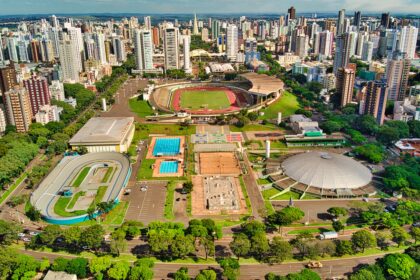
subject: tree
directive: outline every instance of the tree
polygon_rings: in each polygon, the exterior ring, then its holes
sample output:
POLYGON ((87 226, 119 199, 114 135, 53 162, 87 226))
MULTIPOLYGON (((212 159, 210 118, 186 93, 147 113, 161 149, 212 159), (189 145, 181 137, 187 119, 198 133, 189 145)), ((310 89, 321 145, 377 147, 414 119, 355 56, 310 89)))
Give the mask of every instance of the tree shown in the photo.
POLYGON ((78 278, 86 278, 87 274, 87 272, 88 260, 84 258, 76 258, 69 261, 66 268, 66 272, 70 274, 76 274, 78 278))
POLYGON ((175 272, 174 276, 174 280, 190 280, 190 278, 188 274, 188 268, 186 267, 182 267, 180 268, 179 268, 177 272, 175 272))
POLYGON ((12 222, 8 222, 3 220, 0 220, 0 244, 3 245, 9 245, 19 239, 18 235, 22 230, 22 228, 18 225, 12 222))
POLYGON ((272 240, 270 244, 269 258, 269 262, 272 263, 281 263, 287 259, 291 258, 292 256, 292 249, 293 249, 289 242, 284 240, 280 237, 276 236, 272 240))
POLYGON ((241 233, 239 234, 234 235, 233 239, 230 243, 230 248, 235 255, 238 259, 238 261, 240 257, 245 257, 249 254, 251 246, 251 244, 248 238, 245 234, 241 233))
POLYGON ((107 274, 110 279, 118 280, 122 280, 126 279, 130 270, 130 266, 128 262, 126 261, 118 261, 113 264, 111 268, 110 267, 107 274))
POLYGON ((333 221, 332 225, 333 229, 337 232, 339 232, 345 229, 345 225, 340 221, 333 221))
POLYGON ((109 256, 104 256, 102 257, 95 257, 90 260, 89 265, 89 269, 92 274, 97 278, 95 279, 102 279, 104 273, 110 268, 111 264, 112 264, 111 259, 109 256))
POLYGON ((420 138, 420 121, 418 120, 411 120, 407 122, 407 123, 409 127, 410 135, 415 138, 420 138))
POLYGON ((31 256, 23 255, 24 254, 19 254, 16 258, 15 262, 10 264, 12 267, 12 271, 13 273, 10 279, 15 280, 31 280, 36 274, 36 273, 40 267, 40 263, 31 256))
POLYGON ((397 228, 393 228, 391 232, 392 232, 392 238, 394 242, 398 244, 398 248, 399 247, 405 243, 409 237, 409 235, 405 230, 404 228, 400 227, 395 227, 397 228))
POLYGON ((397 128, 384 125, 379 130, 376 137, 378 141, 386 146, 389 146, 395 142, 400 139, 399 136, 399 132, 397 128))
POLYGON ((242 224, 241 226, 242 232, 248 236, 250 238, 258 233, 264 233, 265 231, 265 225, 262 223, 256 220, 252 220, 242 224))
POLYGON ((348 214, 348 210, 346 208, 342 207, 332 207, 327 210, 327 211, 329 214, 336 218, 339 218, 340 216, 344 216, 348 214))
POLYGON ((130 274, 128 278, 130 280, 149 280, 153 279, 154 274, 153 269, 154 263, 152 260, 145 258, 146 259, 141 259, 137 261, 131 269, 130 274))
POLYGON ((215 247, 214 240, 208 237, 201 237, 199 241, 199 244, 203 247, 205 252, 205 255, 206 261, 209 255, 214 255, 215 251, 215 247))
POLYGON ((239 270, 240 266, 238 260, 233 258, 221 258, 223 259, 219 259, 218 262, 223 269, 223 276, 224 276, 229 280, 236 280, 239 275, 239 270))
POLYGON ((208 270, 204 270, 200 271, 200 273, 196 276, 195 280, 215 280, 217 279, 217 275, 215 271, 210 269, 208 270))
POLYGON ((292 223, 301 219, 304 217, 304 213, 301 209, 294 207, 288 206, 279 211, 274 212, 273 214, 269 215, 267 219, 270 224, 279 226, 279 230, 282 226, 286 226, 292 224, 292 223))
POLYGON ((366 248, 370 248, 376 246, 376 239, 374 235, 370 232, 366 230, 361 230, 354 233, 353 234, 351 238, 352 243, 355 250, 360 250, 364 252, 366 248))
POLYGON ((52 270, 55 271, 65 271, 67 267, 70 260, 60 257, 59 257, 55 259, 51 267, 52 270))
POLYGON ((194 242, 194 237, 190 235, 182 236, 183 235, 178 235, 175 239, 171 246, 171 250, 174 257, 183 259, 188 255, 195 251, 194 242))
POLYGON ((186 181, 188 182, 184 182, 183 185, 183 190, 188 193, 191 193, 193 189, 193 183, 190 181, 186 181))
POLYGON ((397 279, 410 279, 411 274, 413 269, 416 265, 415 261, 409 256, 405 254, 396 253, 394 254, 390 254, 385 256, 380 262, 383 269, 388 275, 397 279))
POLYGON ((384 149, 381 146, 374 143, 367 143, 367 144, 360 146, 356 147, 353 151, 359 158, 365 159, 372 163, 378 163, 382 161, 383 161, 385 153, 384 149))
POLYGON ((347 254, 350 255, 354 253, 353 248, 352 242, 349 240, 338 240, 336 244, 336 252, 338 256, 342 256, 347 254))
POLYGON ((267 238, 265 232, 257 232, 251 239, 251 247, 250 251, 254 256, 258 257, 263 258, 268 251, 269 249, 269 243, 267 238))
POLYGON ((412 237, 415 241, 415 243, 419 242, 417 241, 420 240, 420 227, 412 227, 410 231, 410 233, 412 237))
POLYGON ((88 247, 90 249, 96 250, 100 248, 101 244, 102 244, 103 236, 105 233, 105 231, 101 225, 93 225, 83 230, 82 234, 80 238, 80 245, 88 247))
POLYGON ((119 229, 115 231, 111 234, 112 241, 111 239, 110 245, 111 253, 116 256, 118 256, 123 252, 126 250, 127 246, 126 236, 126 232, 121 229, 119 229))
POLYGON ((389 244, 389 240, 390 240, 392 236, 390 232, 386 230, 382 230, 384 231, 378 231, 375 233, 376 241, 377 239, 377 244, 382 250, 388 248, 389 244))
POLYGON ((371 135, 375 134, 378 129, 378 125, 374 117, 370 115, 362 115, 356 119, 355 126, 360 132, 371 135))
POLYGON ((41 243, 46 245, 51 246, 62 233, 60 226, 56 225, 49 225, 45 227, 43 232, 42 232, 38 235, 37 236, 41 242, 41 243))

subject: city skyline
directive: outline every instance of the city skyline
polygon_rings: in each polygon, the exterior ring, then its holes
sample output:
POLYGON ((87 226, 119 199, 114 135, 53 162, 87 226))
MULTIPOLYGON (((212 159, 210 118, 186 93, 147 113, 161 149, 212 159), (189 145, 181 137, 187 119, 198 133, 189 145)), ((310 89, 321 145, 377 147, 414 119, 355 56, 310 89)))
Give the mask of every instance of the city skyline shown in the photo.
POLYGON ((287 8, 291 6, 295 6, 297 13, 314 12, 335 12, 340 9, 345 8, 347 13, 358 10, 369 13, 378 13, 390 11, 393 13, 401 13, 420 14, 420 3, 414 0, 404 0, 400 1, 384 0, 358 0, 354 1, 322 0, 310 1, 306 0, 292 1, 287 1, 279 3, 273 0, 264 1, 258 0, 229 0, 227 4, 226 1, 218 0, 210 2, 200 2, 188 0, 169 0, 162 4, 158 4, 154 1, 148 0, 120 0, 116 1, 108 0, 92 0, 88 2, 80 0, 46 0, 42 1, 28 0, 21 1, 3 0, 2 11, 0 11, 0 15, 15 15, 55 13, 59 14, 70 13, 79 14, 98 13, 144 13, 159 14, 172 13, 176 14, 189 13, 218 13, 222 14, 231 13, 277 13, 282 14, 287 12, 287 8), (219 11, 221 6, 223 6, 223 12, 219 11))

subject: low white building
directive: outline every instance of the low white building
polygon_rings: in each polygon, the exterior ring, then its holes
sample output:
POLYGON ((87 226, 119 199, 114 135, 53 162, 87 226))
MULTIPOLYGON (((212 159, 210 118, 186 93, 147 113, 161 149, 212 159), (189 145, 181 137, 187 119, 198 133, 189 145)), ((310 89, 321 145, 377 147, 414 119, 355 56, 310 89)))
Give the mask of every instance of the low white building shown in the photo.
POLYGON ((89 120, 72 138, 69 143, 75 150, 81 147, 86 147, 89 152, 127 152, 133 139, 135 129, 133 117, 96 117, 89 120))
POLYGON ((57 80, 53 80, 50 86, 49 87, 50 94, 52 99, 60 101, 64 101, 65 97, 64 88, 64 84, 57 80))
POLYGON ((411 96, 410 98, 406 98, 402 101, 395 101, 394 104, 393 119, 395 120, 404 121, 406 122, 412 120, 420 120, 420 106, 417 105, 417 100, 416 96, 411 96))
POLYGON ((35 114, 35 119, 37 123, 47 124, 47 123, 55 121, 60 121, 60 113, 61 113, 63 109, 62 108, 55 105, 44 105, 42 106, 41 106, 37 114, 35 114))

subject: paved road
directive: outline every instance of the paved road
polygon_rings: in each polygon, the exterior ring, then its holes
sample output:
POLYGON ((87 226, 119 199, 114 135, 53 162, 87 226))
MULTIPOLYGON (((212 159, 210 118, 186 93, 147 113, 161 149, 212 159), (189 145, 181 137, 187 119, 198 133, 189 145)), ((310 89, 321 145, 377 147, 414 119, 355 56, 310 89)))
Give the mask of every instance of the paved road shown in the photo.
MULTIPOLYGON (((356 257, 323 261, 324 268, 314 270, 320 274, 323 279, 336 276, 341 276, 352 272, 354 269, 362 264, 369 264, 373 263, 387 253, 385 252, 374 256, 362 257, 356 257)), ((264 275, 270 272, 283 275, 290 273, 297 272, 304 268, 307 262, 305 261, 272 265, 262 264, 247 264, 241 265, 239 279, 249 280, 252 279, 264 279, 264 275)), ((220 267, 216 265, 188 264, 178 264, 156 263, 154 269, 155 276, 154 279, 169 279, 170 275, 183 266, 188 267, 190 276, 195 277, 200 270, 209 268, 210 267, 220 271, 220 267)), ((59 257, 70 258, 74 258, 77 256, 71 256, 55 253, 28 251, 22 249, 21 252, 25 254, 33 256, 38 259, 47 258, 51 261, 59 257)))
POLYGON ((257 219, 261 219, 261 217, 260 213, 265 210, 265 207, 264 200, 259 189, 257 184, 256 183, 256 179, 254 175, 254 173, 251 167, 248 159, 246 153, 244 153, 244 161, 246 165, 248 171, 246 175, 243 175, 243 179, 247 190, 248 195, 250 199, 252 211, 252 215, 257 219))

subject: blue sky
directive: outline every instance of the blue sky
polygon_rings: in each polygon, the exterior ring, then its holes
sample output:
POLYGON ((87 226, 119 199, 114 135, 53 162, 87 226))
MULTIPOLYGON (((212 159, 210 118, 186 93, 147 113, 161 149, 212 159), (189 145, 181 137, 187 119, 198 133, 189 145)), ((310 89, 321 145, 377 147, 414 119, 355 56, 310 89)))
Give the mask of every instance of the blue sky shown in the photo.
POLYGON ((349 11, 360 10, 363 12, 374 12, 376 13, 389 11, 392 13, 420 13, 420 0, 297 0, 293 1, 273 0, 49 0, 48 0, 0 0, 0 15, 15 14, 27 14, 74 13, 122 13, 126 12, 139 13, 191 13, 195 12, 200 13, 277 13, 282 14, 286 12, 288 7, 294 5, 298 12, 334 12, 344 7, 349 11))

